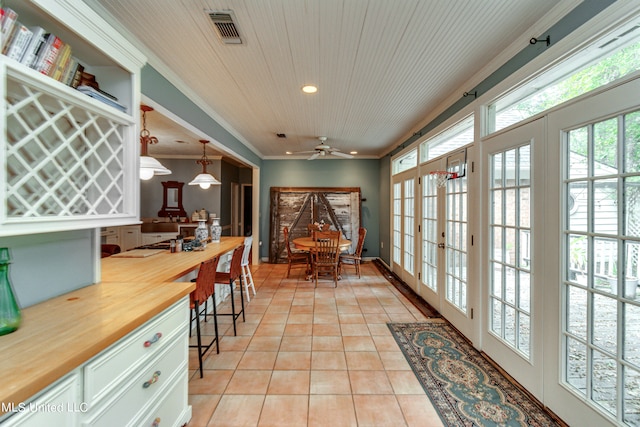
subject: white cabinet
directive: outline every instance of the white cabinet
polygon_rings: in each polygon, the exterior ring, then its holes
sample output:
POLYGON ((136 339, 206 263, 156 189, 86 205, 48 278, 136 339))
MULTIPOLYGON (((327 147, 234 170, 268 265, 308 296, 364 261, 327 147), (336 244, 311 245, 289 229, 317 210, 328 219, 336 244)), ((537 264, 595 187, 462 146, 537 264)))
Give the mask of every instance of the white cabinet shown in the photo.
POLYGON ((142 233, 142 245, 149 245, 171 239, 175 239, 178 234, 177 232, 163 232, 159 233, 142 233))
POLYGON ((84 398, 89 407, 88 411, 81 415, 80 426, 133 426, 140 425, 137 420, 159 417, 159 404, 171 394, 178 394, 167 407, 163 408, 162 425, 176 426, 189 422, 191 410, 187 403, 189 298, 186 297, 84 365, 83 369, 84 389, 84 398))
POLYGON ((0 236, 16 235, 129 224, 139 219, 139 186, 137 168, 139 148, 138 138, 140 89, 140 69, 146 60, 143 55, 83 2, 68 0, 5 0, 3 4, 18 13, 18 20, 28 26, 40 25, 71 46, 72 52, 88 73, 94 74, 101 89, 115 95, 126 108, 125 112, 103 103, 0 54, 0 110, 4 113, 0 124, 0 157, 5 159, 0 175, 0 236))
POLYGON ((1 422, 2 427, 81 426, 138 426, 150 419, 149 426, 159 417, 162 425, 179 426, 186 424, 191 419, 191 408, 188 404, 188 343, 189 297, 186 296, 176 303, 76 369, 70 374, 24 404, 24 411, 16 406, 13 414, 1 422))
POLYGON ((79 425, 80 414, 88 408, 81 400, 81 382, 79 373, 77 369, 44 391, 37 397, 29 401, 15 406, 8 411, 15 413, 5 422, 1 423, 3 427, 27 427, 60 426, 72 427, 79 425))
POLYGON ((121 251, 125 251, 133 249, 143 244, 141 239, 140 226, 138 225, 128 225, 130 226, 112 227, 106 227, 102 228, 101 233, 102 243, 118 245, 121 249, 121 251))
POLYGON ((126 251, 137 247, 141 245, 141 240, 140 225, 131 225, 129 226, 125 226, 119 227, 120 242, 120 246, 122 251, 126 251))

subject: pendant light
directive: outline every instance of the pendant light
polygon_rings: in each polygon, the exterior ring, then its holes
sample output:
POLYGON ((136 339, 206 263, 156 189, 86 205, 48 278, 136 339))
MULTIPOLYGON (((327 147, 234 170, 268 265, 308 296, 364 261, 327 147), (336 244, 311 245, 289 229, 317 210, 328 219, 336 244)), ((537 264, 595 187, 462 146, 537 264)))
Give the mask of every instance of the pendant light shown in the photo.
POLYGON ((141 105, 142 117, 142 129, 140 133, 141 150, 140 163, 140 179, 145 180, 149 180, 155 175, 167 175, 171 174, 171 171, 165 167, 156 159, 148 155, 148 145, 158 143, 158 139, 154 136, 150 136, 150 132, 146 128, 146 113, 153 110, 153 108, 145 105, 141 105))
POLYGON ((220 185, 221 183, 217 179, 207 172, 206 168, 208 164, 212 163, 206 156, 206 144, 210 141, 206 140, 199 140, 203 145, 203 155, 201 159, 195 162, 202 165, 202 173, 198 174, 188 185, 199 185, 203 189, 208 189, 212 185, 220 185))

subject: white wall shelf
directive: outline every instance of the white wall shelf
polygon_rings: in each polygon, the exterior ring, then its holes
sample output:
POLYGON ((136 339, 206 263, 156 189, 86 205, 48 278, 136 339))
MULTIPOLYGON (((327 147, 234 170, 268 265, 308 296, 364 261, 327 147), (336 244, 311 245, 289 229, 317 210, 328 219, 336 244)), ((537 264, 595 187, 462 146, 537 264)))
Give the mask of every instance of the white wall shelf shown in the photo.
POLYGON ((125 113, 4 56, 0 56, 0 107, 5 112, 0 123, 0 187, 0 236, 17 235, 130 224, 139 221, 138 141, 140 84, 140 70, 146 59, 85 4, 66 0, 6 0, 4 5, 18 12, 18 20, 28 26, 39 25, 58 36, 72 47, 72 53, 96 79, 102 89, 117 96, 119 102, 127 108, 125 113))

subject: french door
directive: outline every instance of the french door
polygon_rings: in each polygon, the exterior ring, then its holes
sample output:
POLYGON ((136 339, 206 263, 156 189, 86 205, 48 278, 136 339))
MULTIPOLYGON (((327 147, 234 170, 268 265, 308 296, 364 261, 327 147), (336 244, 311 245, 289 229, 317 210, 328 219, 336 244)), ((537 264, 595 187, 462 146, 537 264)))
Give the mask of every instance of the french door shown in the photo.
POLYGON ((392 209, 392 226, 393 238, 392 242, 393 246, 392 250, 393 270, 404 282, 413 287, 415 291, 419 291, 416 287, 416 247, 415 243, 417 227, 416 220, 417 209, 416 204, 417 179, 414 169, 394 176, 393 178, 392 191, 393 204, 392 209))
POLYGON ((484 192, 486 211, 484 264, 487 275, 482 297, 486 307, 482 330, 483 350, 522 385, 539 399, 543 399, 543 356, 544 352, 543 315, 543 300, 544 284, 541 280, 544 252, 543 248, 545 183, 544 159, 545 151, 545 119, 539 119, 483 140, 484 192))
POLYGON ((469 256, 470 242, 468 218, 468 181, 470 172, 467 167, 467 158, 472 158, 474 148, 467 148, 461 151, 427 163, 420 166, 421 199, 420 238, 421 259, 419 288, 418 293, 466 336, 473 337, 470 297, 468 290, 469 272, 469 256), (448 172, 453 159, 459 159, 456 169, 460 176, 454 179, 449 179, 439 186, 436 171, 448 172))
POLYGON ((549 226, 554 232, 547 246, 547 282, 554 285, 545 301, 550 323, 546 329, 554 338, 545 344, 545 403, 571 425, 640 425, 640 294, 637 282, 640 252, 640 103, 637 96, 640 92, 640 81, 635 79, 549 114, 549 147, 555 155, 548 158, 547 174, 552 181, 548 188, 549 226))

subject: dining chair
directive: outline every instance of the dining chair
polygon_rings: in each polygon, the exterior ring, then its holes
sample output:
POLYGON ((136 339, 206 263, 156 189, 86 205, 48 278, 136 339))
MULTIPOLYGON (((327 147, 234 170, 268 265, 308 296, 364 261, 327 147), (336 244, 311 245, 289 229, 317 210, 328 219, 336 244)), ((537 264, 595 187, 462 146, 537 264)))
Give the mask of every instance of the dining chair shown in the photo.
POLYGON ((109 257, 109 256, 120 253, 121 249, 119 245, 115 244, 101 244, 101 258, 109 257))
POLYGON ((229 272, 217 272, 215 279, 215 283, 219 284, 230 285, 230 291, 231 313, 217 313, 217 316, 231 316, 233 322, 234 336, 237 336, 236 320, 242 313, 243 321, 246 321, 245 317, 244 306, 243 285, 241 264, 245 246, 241 245, 234 250, 231 261, 229 272), (240 280, 240 288, 241 310, 237 313, 235 308, 234 289, 236 280, 240 280))
POLYGON ((216 353, 219 353, 219 344, 218 327, 216 315, 215 290, 216 271, 219 260, 218 255, 212 258, 204 261, 200 264, 197 276, 195 280, 196 285, 196 289, 190 293, 190 332, 192 329, 192 324, 195 319, 196 325, 197 344, 188 346, 191 348, 197 348, 198 354, 200 377, 203 378, 203 357, 215 341, 216 345, 216 353), (200 319, 202 315, 206 323, 207 314, 206 302, 210 298, 212 298, 215 337, 203 348, 202 341, 200 319))
POLYGON ((358 233, 358 240, 355 251, 351 254, 341 254, 339 263, 340 265, 339 269, 339 273, 341 273, 342 265, 344 264, 355 265, 356 274, 361 278, 360 270, 360 266, 363 247, 367 231, 364 227, 360 227, 358 233))
POLYGON ((291 267, 294 265, 303 265, 304 263, 306 269, 305 272, 310 271, 310 256, 309 252, 305 251, 295 251, 291 249, 291 244, 289 240, 289 231, 287 226, 283 228, 284 243, 286 247, 287 251, 288 265, 287 274, 287 278, 289 278, 291 267))
POLYGON ((312 252, 312 268, 315 285, 317 288, 319 273, 331 273, 336 288, 339 274, 338 268, 340 251, 339 246, 341 231, 325 231, 323 232, 313 232, 313 238, 315 242, 315 246, 312 252))
POLYGON ((319 226, 314 223, 312 223, 307 225, 307 229, 309 237, 310 236, 312 236, 314 231, 329 231, 330 227, 330 223, 323 223, 323 224, 319 226))
POLYGON ((247 236, 249 237, 245 237, 243 254, 242 258, 241 267, 242 280, 244 284, 244 289, 246 293, 247 302, 250 302, 250 297, 249 288, 251 288, 255 297, 256 292, 250 268, 250 256, 252 245, 252 236, 247 236))

